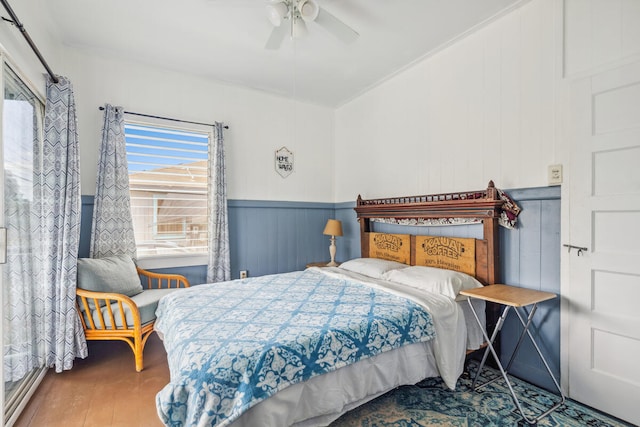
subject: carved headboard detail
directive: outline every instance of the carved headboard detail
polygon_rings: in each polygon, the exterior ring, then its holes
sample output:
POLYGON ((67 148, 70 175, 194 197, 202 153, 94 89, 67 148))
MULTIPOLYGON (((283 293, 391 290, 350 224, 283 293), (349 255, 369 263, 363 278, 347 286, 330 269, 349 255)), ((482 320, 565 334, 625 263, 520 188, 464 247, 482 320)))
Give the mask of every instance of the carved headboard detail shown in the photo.
MULTIPOLYGON (((482 283, 489 284, 499 282, 499 254, 498 221, 504 201, 500 199, 494 184, 491 180, 485 190, 417 196, 371 199, 365 200, 358 196, 356 208, 355 208, 360 226, 362 257, 370 257, 370 246, 371 220, 378 218, 390 218, 398 220, 457 218, 474 218, 480 220, 483 224, 483 239, 475 239, 475 275, 482 283)), ((411 247, 416 248, 416 238, 421 239, 422 236, 411 236, 411 247)), ((416 249, 411 253, 411 264, 416 265, 416 249)))

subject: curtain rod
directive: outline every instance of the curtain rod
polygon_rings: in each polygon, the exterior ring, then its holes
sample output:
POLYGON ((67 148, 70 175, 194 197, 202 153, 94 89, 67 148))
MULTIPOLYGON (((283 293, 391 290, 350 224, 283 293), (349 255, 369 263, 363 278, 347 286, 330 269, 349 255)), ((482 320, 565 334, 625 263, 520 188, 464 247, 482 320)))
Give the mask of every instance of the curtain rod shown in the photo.
MULTIPOLYGON (((134 115, 143 117, 159 119, 171 121, 178 122, 193 124, 208 126, 215 126, 215 124, 205 123, 178 119, 159 116, 146 114, 127 111, 123 111, 126 114, 134 115)), ((99 110, 103 110, 106 108, 100 105, 99 110)), ((226 129, 230 129, 228 125, 222 126, 226 129)))
POLYGON ((8 19, 2 16, 2 19, 13 24, 18 28, 29 45, 41 63, 44 67, 51 78, 53 82, 57 84, 59 81, 58 77, 55 75, 41 54, 39 50, 33 41, 13 10, 9 4, 7 0, 0 0, 4 7, 11 17, 11 19, 8 19))

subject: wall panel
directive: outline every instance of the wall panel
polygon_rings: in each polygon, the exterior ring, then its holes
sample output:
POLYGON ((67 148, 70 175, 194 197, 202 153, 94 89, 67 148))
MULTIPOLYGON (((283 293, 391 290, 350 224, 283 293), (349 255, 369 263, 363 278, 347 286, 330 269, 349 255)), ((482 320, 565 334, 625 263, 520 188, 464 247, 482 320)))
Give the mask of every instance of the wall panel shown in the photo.
POLYGON ((562 69, 556 55, 562 45, 562 31, 558 31, 557 3, 547 0, 538 0, 525 3, 517 9, 441 51, 436 53, 337 109, 335 115, 335 150, 336 202, 348 201, 359 192, 369 199, 388 194, 420 194, 456 191, 462 188, 480 188, 491 179, 501 188, 526 188, 547 185, 547 165, 560 163, 556 127, 559 113, 558 102, 562 94, 559 85, 562 69))
MULTIPOLYGON (((508 190, 507 192, 522 209, 516 229, 499 228, 499 240, 501 255, 500 275, 503 283, 521 287, 560 294, 560 210, 561 206, 560 187, 542 187, 535 188, 508 190)), ((531 330, 556 377, 560 379, 560 297, 540 304, 534 318, 531 330)), ((554 386, 532 345, 525 341, 510 372, 521 378, 545 388, 555 390, 554 386)), ((353 210, 355 202, 336 204, 336 217, 344 222, 346 236, 338 241, 338 250, 347 256, 339 260, 360 257, 359 225, 353 210)), ((441 235, 479 238, 482 233, 482 225, 431 227, 403 226, 383 224, 373 224, 374 230, 382 232, 405 233, 421 235, 441 235)), ((511 313, 504 325, 501 334, 501 357, 504 363, 515 347, 522 328, 517 318, 511 313)), ((393 196, 404 195, 394 193, 393 196)))
MULTIPOLYGON (((247 270, 250 276, 256 276, 304 269, 307 263, 329 260, 329 237, 322 234, 327 219, 332 218, 335 212, 333 203, 316 203, 228 200, 231 269, 232 279, 239 278, 239 270, 247 270)), ((82 196, 82 218, 79 257, 89 257, 91 225, 93 209, 93 196, 82 196)), ((179 271, 186 276, 192 284, 200 284, 206 282, 206 266, 162 268, 161 271, 179 271)), ((345 238, 338 237, 338 245, 337 260, 344 260, 344 248, 341 244, 345 238)), ((345 224, 345 234, 354 232, 353 225, 345 224)))
MULTIPOLYGON (((518 219, 518 227, 513 230, 500 229, 500 241, 503 258, 502 265, 503 282, 516 286, 560 294, 560 187, 544 187, 522 190, 513 190, 508 193, 521 207, 522 211, 518 219)), ((559 379, 560 373, 560 296, 558 298, 540 303, 534 318, 531 330, 553 373, 559 379)), ((552 390, 556 389, 531 344, 525 339, 510 372, 517 376, 537 385, 552 390)), ((514 349, 523 327, 513 313, 507 319, 501 333, 501 356, 504 362, 514 349)))
POLYGON ((640 3, 636 0, 564 0, 564 16, 565 38, 564 42, 565 60, 565 76, 570 77, 582 75, 591 71, 611 66, 640 55, 640 3))
MULTIPOLYGON (((344 236, 337 238, 337 261, 361 257, 359 227, 354 209, 355 201, 336 204, 287 202, 229 200, 229 220, 232 278, 239 278, 239 270, 247 270, 250 277, 304 269, 307 263, 329 260, 329 237, 321 234, 328 218, 342 220, 344 236)), ((560 293, 560 187, 545 187, 519 190, 508 190, 509 194, 522 208, 517 228, 510 230, 500 227, 501 265, 500 275, 505 283, 528 288, 560 293)), ((552 370, 559 377, 560 338, 559 299, 541 304, 534 320, 533 333, 544 336, 539 341, 543 352, 548 356, 552 370)), ((380 231, 429 235, 444 235, 462 237, 481 237, 482 225, 432 227, 400 226, 375 223, 374 230, 380 231)), ((524 344, 519 358, 512 368, 513 373, 540 386, 553 388, 542 373, 544 368, 533 354, 533 349, 524 344)), ((83 196, 82 224, 80 256, 88 256, 93 196, 83 196)), ((503 354, 514 347, 521 327, 515 318, 509 317, 501 333, 503 354)), ((158 270, 183 274, 195 285, 206 282, 206 266, 193 266, 158 270)))

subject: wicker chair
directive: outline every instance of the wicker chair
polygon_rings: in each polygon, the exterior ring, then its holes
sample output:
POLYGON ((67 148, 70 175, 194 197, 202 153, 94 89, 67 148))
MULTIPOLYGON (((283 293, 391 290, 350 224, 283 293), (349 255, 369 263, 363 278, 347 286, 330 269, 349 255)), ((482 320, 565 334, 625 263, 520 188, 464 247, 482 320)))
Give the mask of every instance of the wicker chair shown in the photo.
POLYGON ((77 288, 77 308, 87 340, 120 340, 126 342, 134 352, 136 371, 140 372, 144 369, 143 358, 143 351, 148 338, 154 330, 155 319, 155 310, 161 297, 178 288, 185 288, 190 286, 188 281, 184 276, 173 274, 160 274, 141 269, 136 267, 139 277, 145 285, 143 291, 131 297, 118 293, 93 291, 77 288))

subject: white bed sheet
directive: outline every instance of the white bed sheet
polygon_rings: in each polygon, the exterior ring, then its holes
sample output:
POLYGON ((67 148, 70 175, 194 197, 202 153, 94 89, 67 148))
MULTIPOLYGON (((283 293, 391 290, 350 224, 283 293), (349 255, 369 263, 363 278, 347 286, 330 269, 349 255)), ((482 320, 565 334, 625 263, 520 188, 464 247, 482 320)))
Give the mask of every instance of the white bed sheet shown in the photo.
MULTIPOLYGON (((356 280, 410 299, 415 302, 426 307, 432 315, 437 338, 429 342, 413 344, 366 359, 334 371, 288 387, 256 405, 239 417, 231 426, 236 427, 271 426, 294 426, 299 427, 326 426, 346 412, 367 402, 401 385, 414 384, 425 378, 440 376, 449 388, 454 389, 458 378, 462 372, 467 348, 476 350, 482 342, 482 332, 469 310, 467 301, 454 301, 448 297, 431 294, 336 268, 324 268, 311 267, 325 274, 356 280)), ((478 313, 484 313, 484 302, 479 300, 478 313)))

